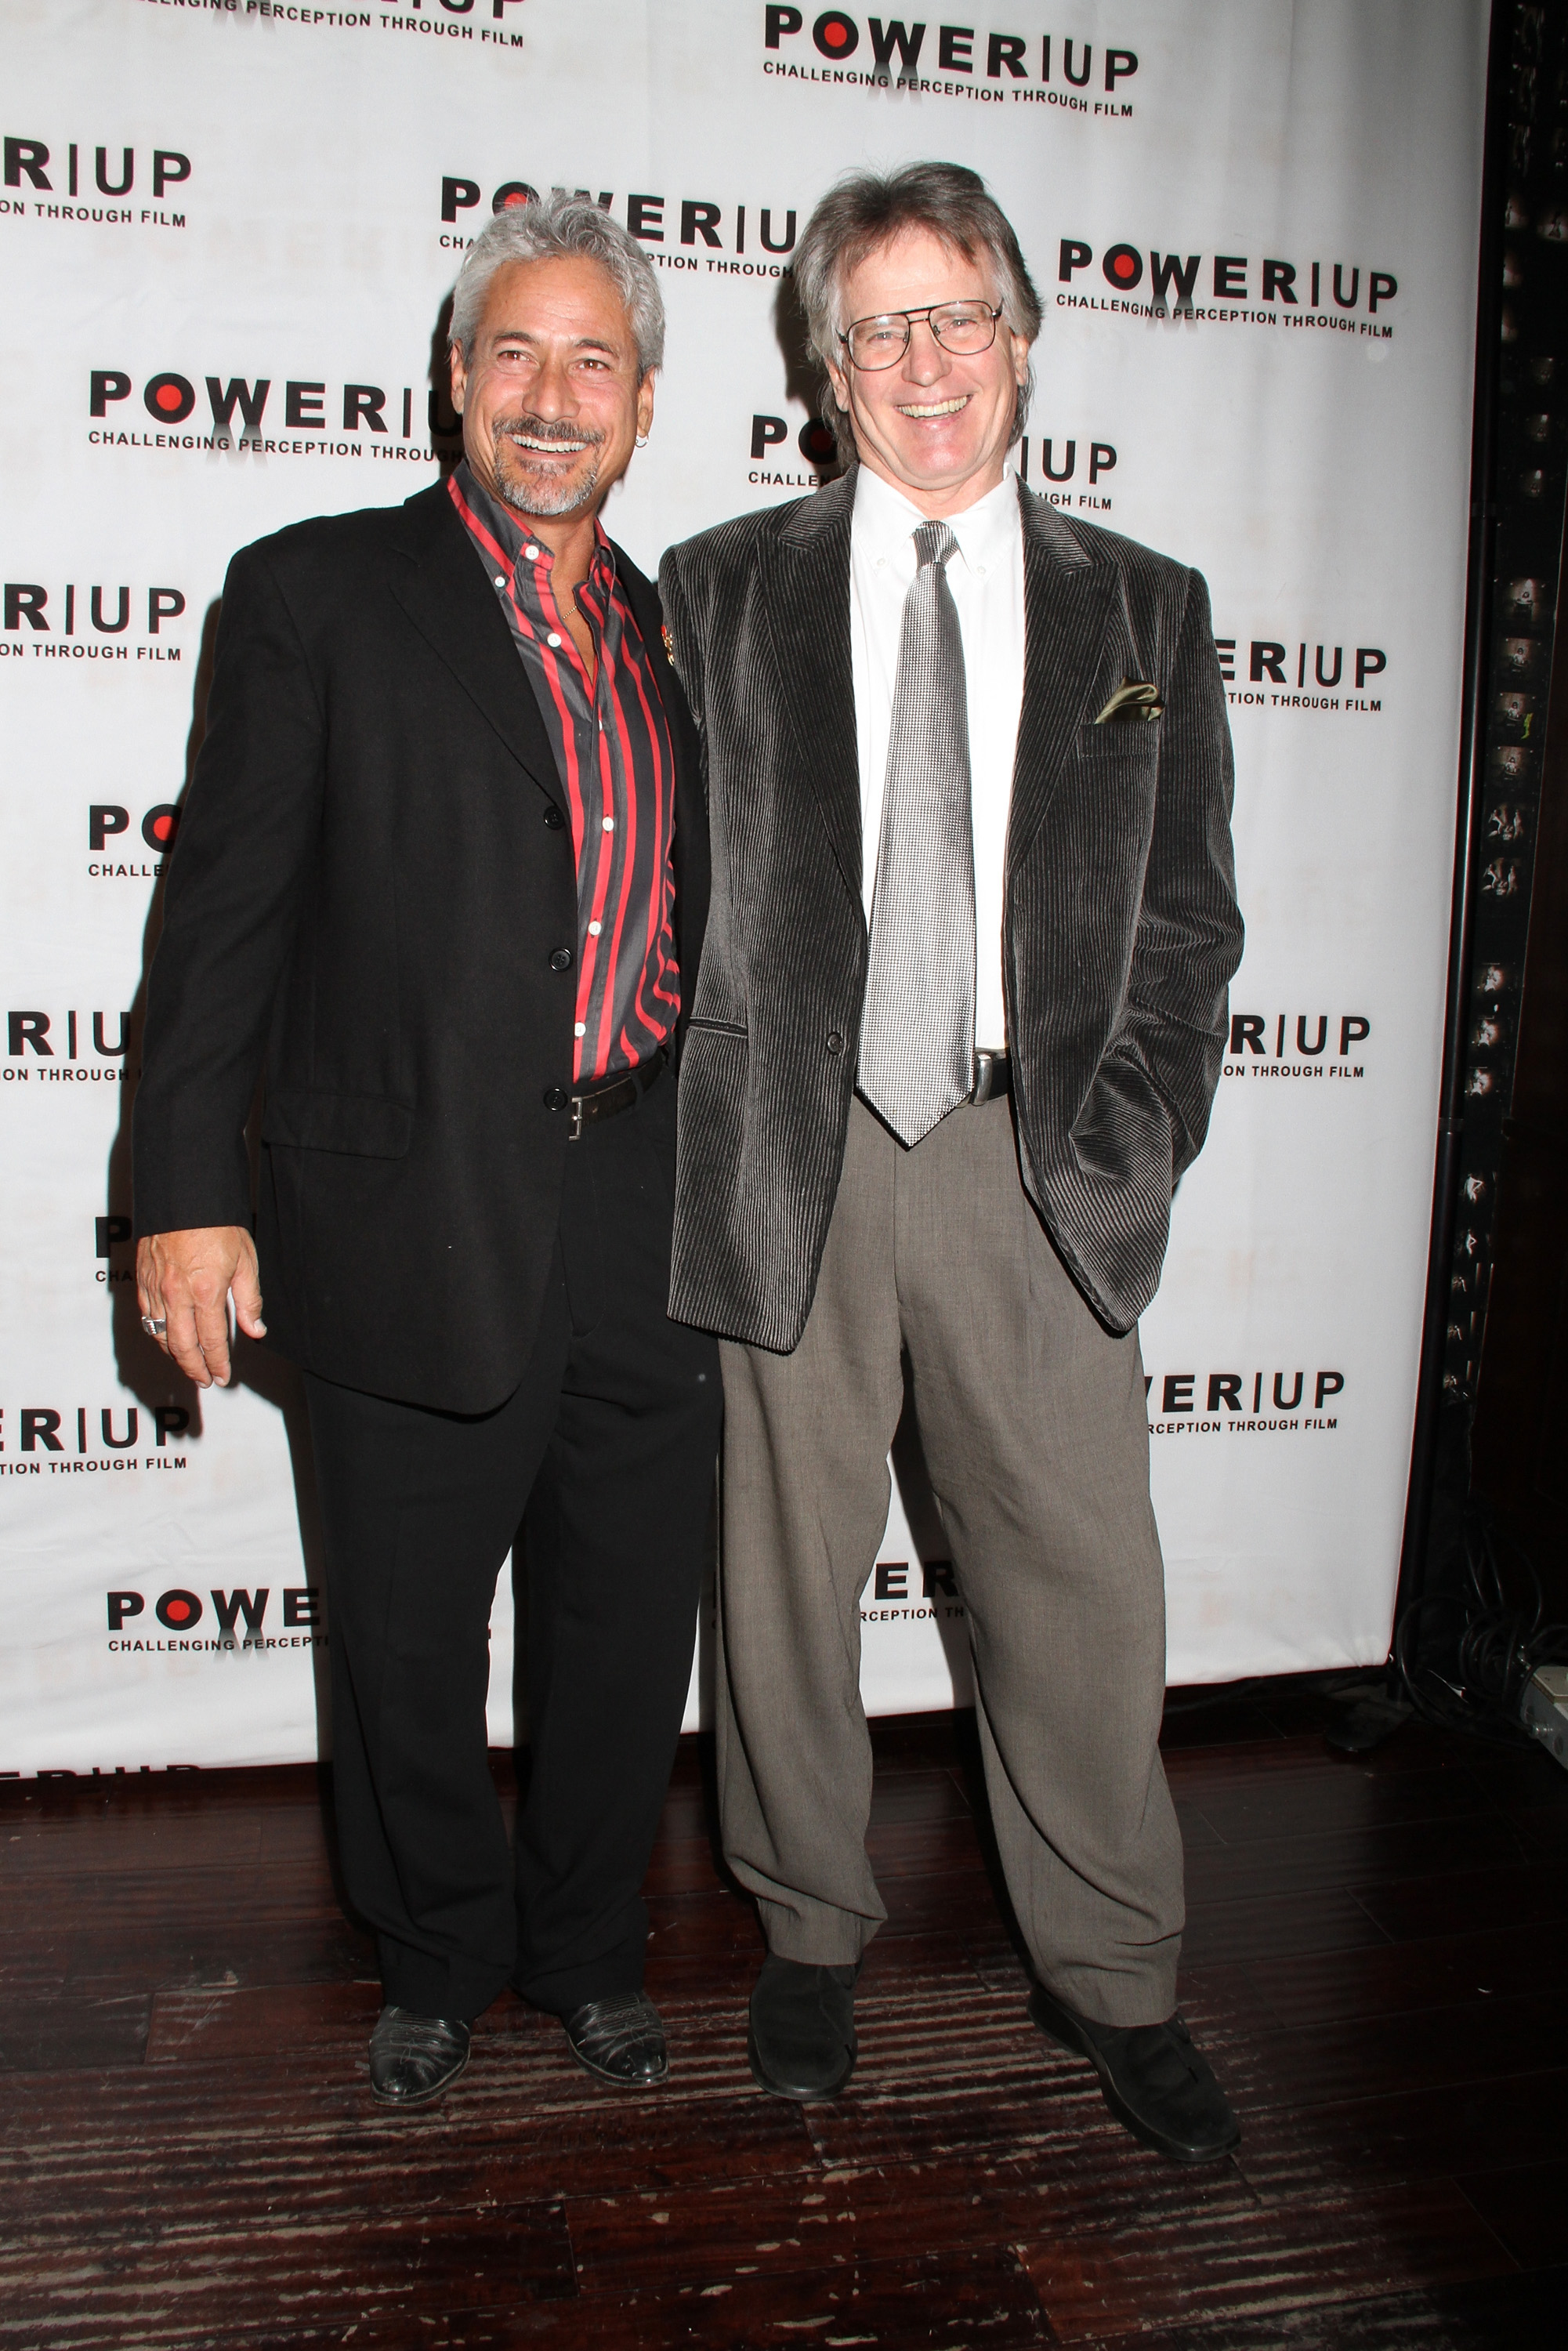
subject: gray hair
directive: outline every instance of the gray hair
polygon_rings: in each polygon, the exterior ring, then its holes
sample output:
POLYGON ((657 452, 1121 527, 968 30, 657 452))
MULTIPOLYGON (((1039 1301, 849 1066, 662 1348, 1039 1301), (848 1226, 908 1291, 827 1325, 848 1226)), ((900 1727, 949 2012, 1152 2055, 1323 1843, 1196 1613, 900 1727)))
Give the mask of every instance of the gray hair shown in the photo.
MULTIPOLYGON (((825 369, 830 362, 841 368, 842 291, 845 279, 870 254, 911 230, 925 230, 948 246, 986 266, 1007 327, 1032 345, 1040 331, 1043 311, 1015 233, 978 174, 958 164, 922 161, 884 174, 859 169, 843 176, 816 205, 796 251, 792 272, 813 350, 825 369)), ((828 382, 821 412, 846 455, 853 455, 850 428, 828 382)), ((1032 368, 1019 393, 1011 436, 1016 440, 1024 431, 1033 387, 1032 368)))
POLYGON ((460 349, 465 368, 469 364, 490 286, 497 271, 508 265, 578 256, 599 263, 612 277, 626 309, 636 345, 640 376, 662 367, 665 328, 664 309, 656 275, 644 252, 626 229, 593 203, 559 192, 497 213, 474 239, 462 264, 454 293, 449 343, 460 349))

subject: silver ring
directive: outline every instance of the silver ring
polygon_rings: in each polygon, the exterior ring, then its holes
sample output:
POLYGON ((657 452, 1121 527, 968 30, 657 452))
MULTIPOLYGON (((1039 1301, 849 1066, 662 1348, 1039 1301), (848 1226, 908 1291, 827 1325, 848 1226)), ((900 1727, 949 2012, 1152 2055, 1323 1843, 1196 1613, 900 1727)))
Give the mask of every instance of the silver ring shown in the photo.
POLYGON ((142 1330, 150 1336, 155 1336, 164 1333, 167 1328, 166 1320, 159 1320, 144 1315, 141 1318, 142 1330))

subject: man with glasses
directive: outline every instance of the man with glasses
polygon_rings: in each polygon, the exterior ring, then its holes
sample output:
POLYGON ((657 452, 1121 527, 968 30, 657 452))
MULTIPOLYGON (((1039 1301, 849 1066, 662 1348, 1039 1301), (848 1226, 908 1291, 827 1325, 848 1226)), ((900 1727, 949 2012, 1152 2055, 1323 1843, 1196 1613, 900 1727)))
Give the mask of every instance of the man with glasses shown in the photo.
POLYGON ((1228 825, 1233 769, 1205 583, 1188 568, 1051 510, 1008 470, 1024 421, 1040 307, 1011 228, 974 172, 935 162, 845 179, 815 210, 793 273, 852 469, 814 497, 733 522, 671 552, 661 579, 671 650, 704 737, 714 853, 713 905, 684 1067, 672 1311, 721 1334, 727 1413, 718 1736, 724 1841, 731 1867, 758 1898, 769 1950, 750 2005, 750 2064, 763 2088, 803 2102, 835 2095, 853 2069, 853 1991, 862 1952, 885 1915, 865 1854, 873 1763, 858 1686, 860 1604, 889 1505, 887 1451, 909 1395, 972 1635, 981 1746, 998 1848, 1036 1979, 1030 2010, 1043 2032, 1089 2059, 1119 2120, 1177 2161, 1220 2158, 1239 2132, 1175 2006, 1183 1905, 1182 1844, 1156 1749, 1164 1685, 1164 1605, 1136 1320, 1156 1288, 1175 1182, 1204 1141, 1240 941, 1228 825))

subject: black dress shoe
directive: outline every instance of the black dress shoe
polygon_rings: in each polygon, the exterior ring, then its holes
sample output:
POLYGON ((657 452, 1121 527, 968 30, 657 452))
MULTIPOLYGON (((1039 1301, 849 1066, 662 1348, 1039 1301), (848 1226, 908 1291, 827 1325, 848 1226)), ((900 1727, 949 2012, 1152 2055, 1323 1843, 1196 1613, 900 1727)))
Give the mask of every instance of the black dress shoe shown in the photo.
POLYGON ((467 2067, 470 2053, 470 2028, 465 2022, 419 2015, 390 2003, 382 2008, 370 2043, 370 2069, 372 2095, 379 2104, 402 2108, 420 2107, 438 2098, 467 2067))
POLYGON ((1097 2071, 1107 2106, 1134 2136, 1176 2162, 1199 2164, 1219 2159, 1240 2142, 1239 2126, 1205 2059, 1197 2049, 1179 2013, 1155 2026, 1113 2029, 1082 2017, 1038 1987, 1028 2002, 1031 2018, 1046 2035, 1087 2057, 1097 2071))
POLYGON ((846 2086, 855 2065, 854 1990, 859 1966, 821 1967, 794 1962, 769 1952, 750 2000, 748 2056, 753 2079, 768 2093, 805 2103, 831 2099, 846 2086))
POLYGON ((637 1992, 587 2002, 563 2021, 572 2054, 588 2072, 615 2087, 641 2090, 661 2085, 667 2078, 668 2062, 664 2032, 657 2011, 644 1993, 637 1992))

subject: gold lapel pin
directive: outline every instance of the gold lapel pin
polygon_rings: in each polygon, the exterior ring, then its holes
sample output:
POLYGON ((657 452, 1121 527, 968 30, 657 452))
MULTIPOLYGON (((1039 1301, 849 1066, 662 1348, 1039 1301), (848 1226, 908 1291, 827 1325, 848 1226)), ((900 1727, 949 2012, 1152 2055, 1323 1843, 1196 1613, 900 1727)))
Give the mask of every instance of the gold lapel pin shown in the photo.
POLYGON ((1124 678, 1092 723, 1098 726, 1114 720, 1155 720, 1163 715, 1164 706, 1159 697, 1158 690, 1153 684, 1124 678))
POLYGON ((671 665, 674 666, 674 661, 670 632, 667 624, 662 624, 661 631, 667 660, 671 665))

